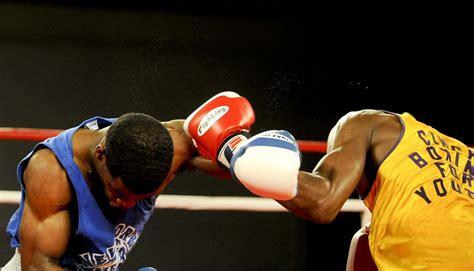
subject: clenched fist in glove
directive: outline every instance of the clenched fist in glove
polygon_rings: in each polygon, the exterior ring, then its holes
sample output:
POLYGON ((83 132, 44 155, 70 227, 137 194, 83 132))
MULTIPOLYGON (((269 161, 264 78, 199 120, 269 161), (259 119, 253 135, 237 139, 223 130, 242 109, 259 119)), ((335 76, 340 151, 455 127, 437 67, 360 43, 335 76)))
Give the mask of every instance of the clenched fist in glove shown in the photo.
POLYGON ((234 92, 227 91, 215 95, 196 110, 185 120, 184 129, 192 139, 200 154, 205 157, 219 163, 219 165, 229 169, 233 178, 239 181, 249 190, 257 195, 278 200, 288 200, 293 198, 297 191, 297 178, 301 162, 301 156, 295 139, 289 132, 282 130, 271 130, 256 135, 250 138, 249 131, 255 120, 254 112, 249 102, 243 97, 234 92))
POLYGON ((239 181, 249 190, 257 195, 278 200, 289 200, 296 196, 297 190, 299 168, 301 164, 301 155, 296 141, 290 133, 284 130, 272 130, 260 133, 254 136, 240 145, 231 158, 230 171, 233 178, 239 181))
POLYGON ((255 122, 255 117, 253 109, 247 99, 234 92, 226 91, 218 94, 211 98, 202 105, 186 118, 183 129, 192 139, 200 154, 204 157, 211 160, 218 161, 220 165, 229 169, 230 157, 225 157, 225 149, 229 150, 235 148, 239 142, 247 139, 246 135, 250 130, 251 125, 255 122), (219 150, 223 151, 219 155, 219 150))

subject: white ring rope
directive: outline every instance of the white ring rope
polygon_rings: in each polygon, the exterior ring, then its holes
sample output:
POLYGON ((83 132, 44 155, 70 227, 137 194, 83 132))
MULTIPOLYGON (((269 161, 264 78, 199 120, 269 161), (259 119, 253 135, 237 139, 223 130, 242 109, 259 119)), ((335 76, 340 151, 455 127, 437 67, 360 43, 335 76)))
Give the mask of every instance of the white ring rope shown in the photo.
MULTIPOLYGON (((163 209, 177 209, 199 211, 242 211, 265 212, 286 212, 289 211, 275 201, 271 199, 257 197, 227 196, 207 196, 185 195, 179 195, 163 194, 158 197, 154 208, 163 209)), ((360 199, 348 199, 342 207, 341 212, 357 212, 361 214, 361 225, 364 225, 370 221, 370 212, 360 199)), ((19 204, 21 195, 20 191, 12 191, 0 190, 0 204, 19 204)))

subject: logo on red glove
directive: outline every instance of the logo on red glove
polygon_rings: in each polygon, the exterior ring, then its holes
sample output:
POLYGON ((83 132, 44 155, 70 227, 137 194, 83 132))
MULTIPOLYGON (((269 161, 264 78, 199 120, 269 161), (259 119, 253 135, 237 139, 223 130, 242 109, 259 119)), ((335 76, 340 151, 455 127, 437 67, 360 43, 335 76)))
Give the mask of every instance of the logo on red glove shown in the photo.
POLYGON ((229 110, 229 106, 221 106, 216 108, 215 108, 207 113, 201 120, 198 127, 198 136, 201 136, 205 134, 210 128, 210 127, 226 114, 229 110))

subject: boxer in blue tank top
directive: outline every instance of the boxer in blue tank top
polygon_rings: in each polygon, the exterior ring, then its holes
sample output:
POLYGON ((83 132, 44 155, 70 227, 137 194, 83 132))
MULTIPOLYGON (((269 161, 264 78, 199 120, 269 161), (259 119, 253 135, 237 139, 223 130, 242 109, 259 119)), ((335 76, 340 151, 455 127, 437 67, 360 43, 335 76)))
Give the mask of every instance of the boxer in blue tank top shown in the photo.
POLYGON ((138 113, 127 113, 115 119, 96 117, 87 120, 78 125, 40 143, 19 163, 17 171, 22 193, 20 206, 13 215, 7 227, 7 232, 11 239, 11 247, 18 249, 15 258, 21 266, 39 270, 118 270, 130 251, 134 246, 153 212, 156 199, 179 169, 185 166, 199 169, 215 176, 228 177, 228 173, 223 171, 214 163, 199 156, 191 140, 183 130, 183 120, 161 122, 150 116, 138 113))

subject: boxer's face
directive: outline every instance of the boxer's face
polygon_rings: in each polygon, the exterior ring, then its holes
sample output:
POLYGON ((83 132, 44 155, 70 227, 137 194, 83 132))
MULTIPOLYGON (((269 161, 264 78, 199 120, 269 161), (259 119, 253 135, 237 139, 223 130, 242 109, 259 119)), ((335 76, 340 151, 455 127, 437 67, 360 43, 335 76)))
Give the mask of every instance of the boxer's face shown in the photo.
POLYGON ((147 194, 139 195, 132 192, 125 186, 121 177, 116 177, 112 176, 106 164, 106 160, 105 149, 101 143, 96 149, 96 159, 97 157, 96 171, 102 185, 104 194, 107 198, 108 203, 110 207, 123 209, 127 209, 131 208, 135 206, 138 200, 144 199, 149 197, 155 194, 155 191, 147 194))
POLYGON ((114 208, 126 209, 131 208, 135 206, 138 200, 148 198, 154 194, 154 192, 147 194, 143 195, 139 195, 135 194, 126 188, 121 178, 119 177, 114 178, 110 174, 104 178, 103 177, 104 189, 105 193, 109 201, 109 205, 114 208))

